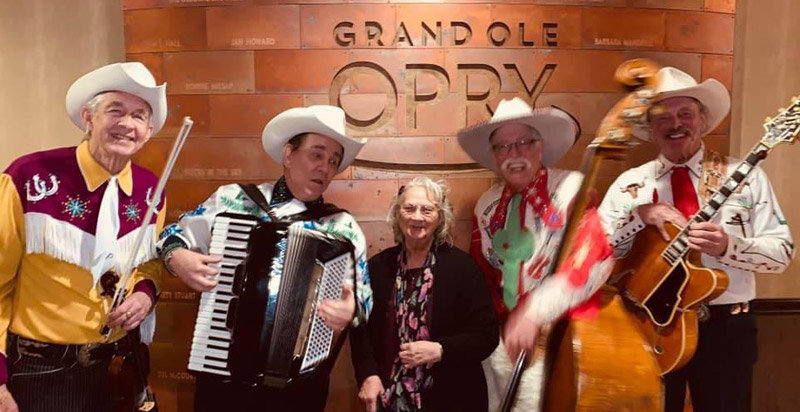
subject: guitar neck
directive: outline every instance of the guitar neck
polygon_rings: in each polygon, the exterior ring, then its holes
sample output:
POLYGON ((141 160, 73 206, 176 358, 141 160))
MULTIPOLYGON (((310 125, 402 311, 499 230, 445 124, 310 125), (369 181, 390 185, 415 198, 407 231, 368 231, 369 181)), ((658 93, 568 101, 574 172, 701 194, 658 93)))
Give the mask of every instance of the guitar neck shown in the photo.
POLYGON ((685 256, 689 251, 688 231, 691 224, 711 221, 719 212, 721 208, 733 193, 742 185, 758 164, 762 162, 767 156, 771 148, 763 143, 759 142, 750 152, 742 162, 738 165, 733 174, 728 177, 716 192, 711 195, 708 200, 700 209, 689 221, 689 222, 669 244, 661 254, 668 263, 673 264, 685 256))

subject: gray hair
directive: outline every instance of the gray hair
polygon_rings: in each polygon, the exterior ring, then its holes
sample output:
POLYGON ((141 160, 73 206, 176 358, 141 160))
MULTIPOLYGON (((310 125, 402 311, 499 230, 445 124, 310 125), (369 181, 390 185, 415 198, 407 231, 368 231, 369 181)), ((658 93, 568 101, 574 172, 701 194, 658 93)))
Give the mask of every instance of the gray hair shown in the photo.
POLYGON ((92 116, 96 115, 97 110, 103 98, 102 96, 106 93, 101 93, 96 95, 85 104, 85 106, 90 112, 92 116))
MULTIPOLYGON (((93 117, 95 116, 100 105, 108 91, 103 91, 91 98, 88 102, 84 104, 84 107, 87 108, 92 116, 93 117)), ((149 115, 148 118, 148 124, 153 127, 153 120, 152 109, 148 104, 147 106, 149 115)))
POLYGON ((403 244, 403 236, 399 224, 399 216, 400 208, 404 200, 404 195, 411 187, 424 187, 432 200, 439 210, 440 221, 435 233, 435 237, 434 241, 436 245, 447 244, 452 246, 453 242, 453 229, 455 221, 452 205, 448 196, 449 190, 449 186, 443 181, 435 181, 425 176, 418 176, 400 188, 398 195, 394 197, 387 216, 387 222, 392 229, 395 240, 398 244, 403 244))

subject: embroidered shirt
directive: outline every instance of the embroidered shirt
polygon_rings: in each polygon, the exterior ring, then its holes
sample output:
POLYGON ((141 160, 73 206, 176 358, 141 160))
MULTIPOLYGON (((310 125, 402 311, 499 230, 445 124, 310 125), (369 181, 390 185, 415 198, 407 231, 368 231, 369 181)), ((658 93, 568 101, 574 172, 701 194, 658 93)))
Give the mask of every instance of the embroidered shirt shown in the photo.
MULTIPOLYGON (((543 324, 551 323, 590 298, 605 281, 610 273, 612 259, 610 253, 592 253, 581 265, 580 273, 570 271, 555 273, 554 262, 564 231, 563 225, 549 225, 531 204, 527 204, 524 226, 533 236, 533 255, 521 264, 520 288, 523 292, 525 304, 525 314, 543 324)), ((491 220, 500 201, 504 188, 504 183, 498 183, 482 195, 475 207, 473 219, 473 229, 470 253, 478 263, 486 277, 498 314, 504 316, 508 311, 501 297, 503 262, 492 246, 491 220)), ((582 175, 577 172, 547 168, 547 189, 551 204, 565 222, 570 205, 582 183, 582 175)), ((597 220, 595 225, 585 225, 586 221, 581 223, 586 227, 599 227, 599 221, 595 213, 588 213, 588 220, 597 220)), ((604 252, 607 241, 600 232, 602 245, 595 251, 604 252)))
MULTIPOLYGON (((174 248, 177 240, 182 243, 181 247, 208 254, 211 241, 211 232, 215 216, 222 212, 240 213, 256 216, 265 221, 270 220, 269 216, 244 193, 238 184, 220 186, 207 200, 193 210, 182 215, 177 223, 167 226, 160 236, 159 248, 169 247, 174 248)), ((339 235, 349 240, 355 246, 356 270, 356 278, 357 284, 355 290, 358 306, 356 310, 357 316, 354 322, 366 321, 372 307, 372 291, 369 285, 366 254, 367 247, 365 237, 354 218, 346 212, 340 212, 317 220, 297 222, 306 228, 339 235)), ((280 218, 301 213, 306 210, 305 204, 294 197, 273 207, 273 212, 280 218)), ((269 202, 272 197, 273 184, 263 183, 257 187, 269 202)))
MULTIPOLYGON (((76 147, 64 148, 29 154, 14 161, 0 177, 0 353, 0 384, 4 383, 6 337, 8 329, 21 336, 41 341, 65 344, 101 342, 100 329, 105 320, 108 299, 101 300, 97 286, 93 287, 91 267, 97 216, 109 173, 89 154, 88 141, 76 147)), ((120 192, 119 199, 120 228, 117 245, 117 264, 121 266, 128 257, 147 208, 147 200, 157 184, 157 177, 145 169, 129 163, 118 175, 120 192)), ((164 213, 158 213, 146 228, 145 243, 134 260, 138 270, 131 278, 132 291, 142 291, 154 298, 160 278, 161 264, 156 258, 156 235, 163 225, 164 213)), ((122 337, 125 333, 118 329, 111 337, 112 341, 122 337)), ((164 210, 163 198, 159 210, 164 210)))
MULTIPOLYGON (((730 279, 730 285, 724 293, 709 303, 714 304, 727 304, 752 300, 756 297, 755 272, 781 273, 787 267, 794 255, 794 246, 790 231, 766 174, 757 166, 739 189, 733 193, 712 222, 721 224, 728 237, 728 248, 721 257, 715 257, 703 254, 701 258, 703 266, 725 270, 730 279)), ((705 148, 701 149, 683 165, 676 165, 660 155, 654 160, 627 171, 620 175, 610 187, 599 209, 600 214, 618 257, 626 255, 638 232, 645 227, 636 209, 639 205, 660 202, 673 203, 673 199, 670 176, 674 166, 688 166, 691 179, 697 193, 701 174, 705 148)), ((727 174, 731 174, 740 163, 737 159, 726 158, 727 174)), ((698 196, 698 204, 703 205, 704 201, 698 196)))

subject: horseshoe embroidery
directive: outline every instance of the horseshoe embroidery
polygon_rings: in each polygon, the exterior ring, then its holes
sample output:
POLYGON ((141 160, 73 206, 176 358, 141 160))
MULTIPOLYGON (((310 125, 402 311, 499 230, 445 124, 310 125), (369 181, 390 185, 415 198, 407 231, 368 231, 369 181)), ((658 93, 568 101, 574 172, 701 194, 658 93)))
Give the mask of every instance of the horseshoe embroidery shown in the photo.
POLYGON ((40 179, 39 174, 35 174, 32 178, 32 185, 35 192, 33 195, 31 192, 31 181, 25 182, 26 193, 26 197, 29 202, 35 203, 45 198, 53 195, 57 193, 59 186, 59 181, 55 175, 49 173, 49 177, 51 186, 48 190, 46 181, 40 179))
POLYGON ((152 193, 152 187, 149 187, 146 192, 145 199, 145 201, 149 208, 153 206, 152 193))

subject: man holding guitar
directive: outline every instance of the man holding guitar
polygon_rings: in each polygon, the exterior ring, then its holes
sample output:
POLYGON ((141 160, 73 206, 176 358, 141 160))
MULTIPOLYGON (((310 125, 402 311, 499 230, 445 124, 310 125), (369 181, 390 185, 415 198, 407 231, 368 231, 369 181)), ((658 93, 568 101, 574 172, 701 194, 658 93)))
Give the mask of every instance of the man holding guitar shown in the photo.
POLYGON ((698 314, 700 321, 698 344, 694 357, 684 368, 664 375, 667 412, 682 412, 687 381, 695 411, 750 411, 753 364, 757 357, 755 316, 750 310, 749 301, 755 298, 755 272, 780 273, 788 266, 795 252, 790 232, 768 179, 760 168, 748 168, 749 178, 743 180, 739 161, 719 155, 703 145, 702 138, 720 124, 731 108, 728 90, 719 82, 711 78, 698 85, 690 75, 671 67, 664 67, 658 73, 658 101, 648 114, 649 130, 641 129, 636 132, 637 137, 654 143, 659 149, 659 156, 654 160, 625 172, 611 185, 599 210, 618 257, 627 255, 638 233, 652 224, 668 243, 667 225, 685 226, 692 221, 686 234, 689 249, 700 252, 703 267, 724 270, 730 282, 727 290, 701 308, 698 314), (743 183, 734 191, 735 179, 743 183))

